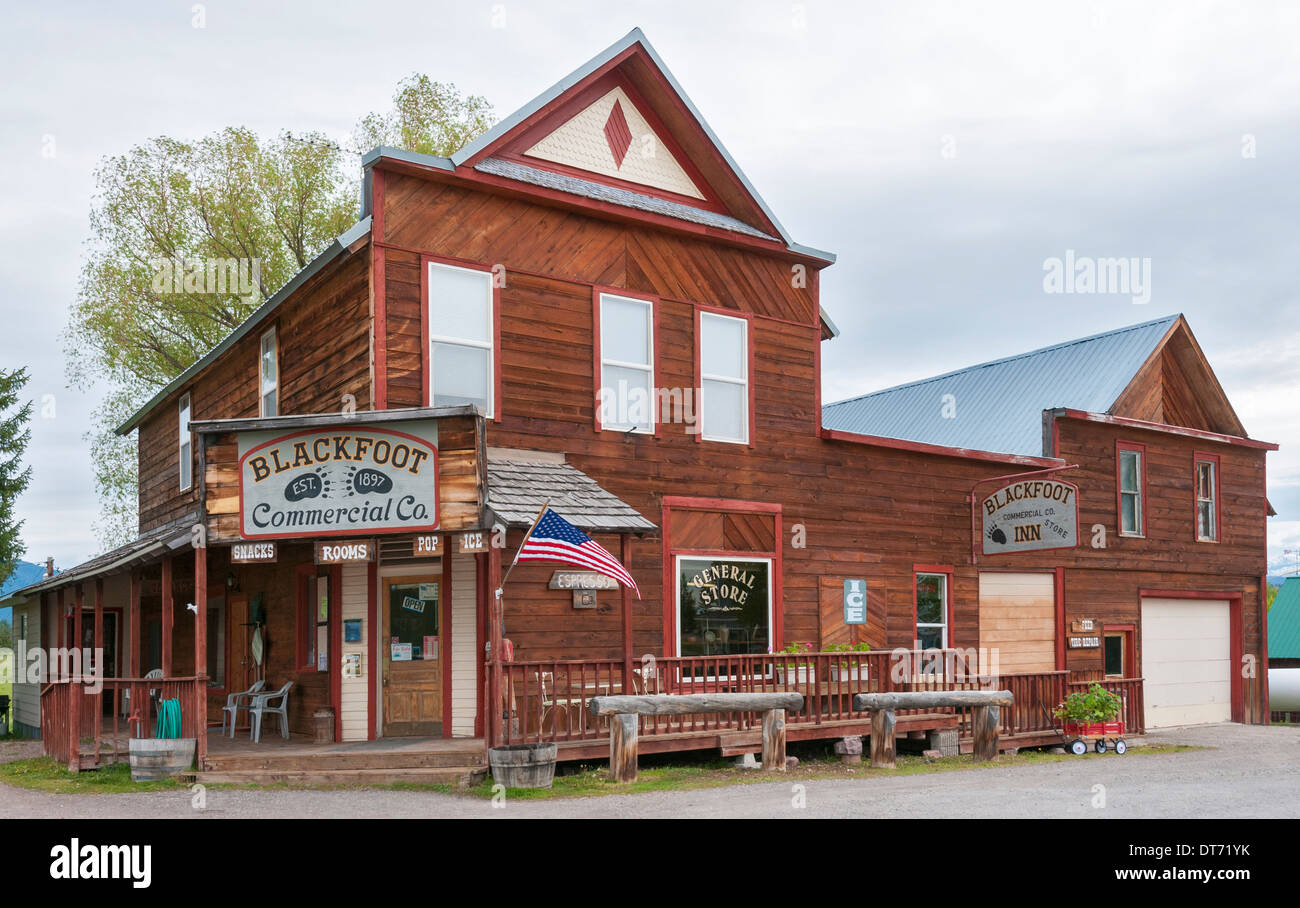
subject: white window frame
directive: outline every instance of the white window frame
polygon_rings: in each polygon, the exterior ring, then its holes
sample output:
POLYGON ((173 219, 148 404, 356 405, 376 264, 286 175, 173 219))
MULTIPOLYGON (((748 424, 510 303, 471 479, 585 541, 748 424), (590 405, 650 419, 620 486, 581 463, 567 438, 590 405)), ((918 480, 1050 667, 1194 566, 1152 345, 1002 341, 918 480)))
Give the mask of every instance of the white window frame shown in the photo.
POLYGON ((426 271, 426 298, 424 302, 424 316, 429 326, 429 373, 427 381, 428 398, 430 406, 434 406, 435 395, 434 382, 435 367, 434 358, 434 346, 439 343, 488 350, 487 389, 487 409, 485 416, 489 419, 495 418, 496 401, 495 396, 496 357, 497 353, 495 349, 496 326, 494 274, 489 270, 454 265, 433 261, 427 261, 428 269, 438 268, 469 273, 485 278, 487 282, 487 308, 488 342, 484 342, 440 334, 434 331, 432 309, 433 282, 431 278, 432 271, 426 271))
POLYGON ((650 399, 646 403, 649 416, 649 428, 638 429, 614 423, 606 422, 603 407, 601 413, 601 429, 629 433, 654 435, 657 427, 656 413, 655 376, 656 340, 654 334, 654 302, 650 300, 610 293, 599 293, 600 315, 600 374, 598 378, 601 388, 606 388, 605 371, 607 366, 633 370, 649 374, 648 390, 650 399), (605 313, 605 303, 607 299, 638 304, 646 307, 646 332, 648 340, 648 364, 644 364, 611 359, 605 355, 606 346, 604 333, 608 323, 605 313))
POLYGON ((276 327, 272 327, 261 335, 259 347, 259 412, 262 418, 279 416, 279 378, 280 372, 278 354, 278 336, 276 327), (268 338, 270 340, 271 348, 274 358, 274 377, 269 388, 265 371, 268 338), (274 412, 269 412, 266 403, 267 396, 273 392, 275 398, 275 405, 274 412))
POLYGON ((1144 516, 1144 472, 1145 467, 1143 450, 1120 447, 1118 454, 1120 460, 1117 478, 1120 507, 1118 518, 1118 528, 1120 536, 1135 538, 1143 538, 1144 516), (1123 460, 1126 455, 1133 455, 1136 459, 1135 481, 1136 489, 1126 490, 1123 486, 1123 460), (1132 496, 1135 501, 1135 527, 1132 531, 1124 529, 1122 504, 1125 496, 1132 496))
POLYGON ((749 319, 709 312, 700 312, 697 345, 699 351, 700 379, 698 414, 702 439, 708 441, 746 445, 750 442, 749 349, 749 319), (741 379, 704 372, 704 324, 707 319, 738 321, 743 326, 742 336, 743 340, 740 360, 743 375, 741 379), (710 435, 706 432, 708 399, 704 389, 706 380, 739 385, 742 389, 742 412, 741 416, 742 438, 710 435))
POLYGON ((192 434, 189 430, 189 425, 192 420, 191 394, 187 392, 178 399, 178 483, 180 491, 186 491, 191 489, 193 485, 193 459, 192 434))
MULTIPOLYGON (((914 588, 913 592, 916 610, 916 620, 914 631, 919 631, 920 628, 933 628, 937 627, 941 629, 941 644, 939 649, 947 650, 949 643, 949 630, 948 625, 950 592, 947 574, 928 571, 916 571, 914 575, 914 588), (919 611, 920 607, 918 587, 922 578, 932 578, 939 578, 942 595, 941 612, 943 619, 942 623, 926 622, 920 621, 919 611)), ((919 633, 916 633, 914 639, 919 640, 919 633)))
POLYGON ((716 555, 680 553, 674 555, 674 583, 675 593, 674 638, 675 656, 680 657, 682 652, 681 641, 681 564, 684 559, 712 561, 718 560, 743 562, 762 563, 767 564, 767 609, 769 652, 774 642, 773 561, 773 557, 734 555, 716 555))
POLYGON ((1197 459, 1195 463, 1194 490, 1196 502, 1196 532, 1198 541, 1215 542, 1219 541, 1218 507, 1217 503, 1219 491, 1216 461, 1197 459), (1200 512, 1202 504, 1208 504, 1209 535, 1201 535, 1200 512), (1209 498, 1201 496, 1201 468, 1208 468, 1210 481, 1209 498))

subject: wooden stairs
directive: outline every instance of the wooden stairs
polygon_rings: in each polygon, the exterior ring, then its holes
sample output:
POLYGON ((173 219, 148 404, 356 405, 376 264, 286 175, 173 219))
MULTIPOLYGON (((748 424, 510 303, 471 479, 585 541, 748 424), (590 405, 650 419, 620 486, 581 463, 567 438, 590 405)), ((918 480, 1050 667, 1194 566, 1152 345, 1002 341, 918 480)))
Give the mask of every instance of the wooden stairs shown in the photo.
POLYGON ((445 786, 453 789, 470 787, 484 780, 488 770, 482 741, 473 739, 445 739, 428 748, 404 747, 271 748, 207 754, 204 770, 190 773, 188 778, 202 784, 286 784, 298 786, 341 786, 364 787, 402 785, 423 786, 445 786))

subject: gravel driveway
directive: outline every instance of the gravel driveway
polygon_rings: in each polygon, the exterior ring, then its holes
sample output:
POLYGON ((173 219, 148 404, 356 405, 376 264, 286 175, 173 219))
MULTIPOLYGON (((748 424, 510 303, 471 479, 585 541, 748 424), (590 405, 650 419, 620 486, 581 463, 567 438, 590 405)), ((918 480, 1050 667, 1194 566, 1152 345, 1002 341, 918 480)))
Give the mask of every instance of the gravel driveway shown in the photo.
POLYGON ((1146 737, 1149 743, 1192 744, 1210 749, 1177 753, 1091 757, 1017 768, 956 771, 865 780, 841 779, 808 782, 800 786, 779 782, 686 791, 543 801, 508 801, 502 809, 476 798, 420 792, 339 790, 207 791, 204 810, 191 806, 191 792, 88 795, 55 795, 0 785, 0 819, 27 817, 89 818, 156 817, 293 817, 316 818, 389 817, 789 817, 1099 817, 1300 817, 1300 728, 1221 725, 1163 731, 1146 737))

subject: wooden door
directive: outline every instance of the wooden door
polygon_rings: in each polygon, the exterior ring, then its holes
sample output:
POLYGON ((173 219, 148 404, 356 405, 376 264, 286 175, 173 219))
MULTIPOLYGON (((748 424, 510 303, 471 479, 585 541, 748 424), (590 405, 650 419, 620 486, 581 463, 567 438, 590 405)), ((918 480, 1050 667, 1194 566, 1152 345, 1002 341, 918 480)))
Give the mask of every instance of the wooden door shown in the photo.
POLYGON ((251 640, 251 629, 248 607, 248 595, 241 593, 230 593, 227 599, 228 607, 226 685, 227 691, 234 692, 247 690, 253 682, 253 662, 250 648, 251 640))
POLYGON ((443 719, 440 657, 445 642, 441 634, 440 585, 441 575, 436 573, 383 579, 382 589, 383 727, 384 736, 438 736, 442 734, 443 719))

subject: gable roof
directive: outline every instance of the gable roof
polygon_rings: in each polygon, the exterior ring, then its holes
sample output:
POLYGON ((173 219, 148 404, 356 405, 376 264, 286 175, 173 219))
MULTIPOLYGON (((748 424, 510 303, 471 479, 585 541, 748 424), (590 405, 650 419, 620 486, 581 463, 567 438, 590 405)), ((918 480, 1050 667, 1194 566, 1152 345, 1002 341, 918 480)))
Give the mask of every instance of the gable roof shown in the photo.
POLYGON ((1171 316, 1001 359, 823 406, 822 425, 827 429, 972 450, 1033 456, 1043 454, 1042 413, 1045 409, 1063 408, 1099 413, 1108 411, 1182 316, 1171 316), (945 418, 945 395, 952 395, 956 417, 945 418))
POLYGON ((1300 576, 1286 578, 1271 608, 1267 612, 1268 659, 1300 659, 1300 576))

